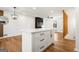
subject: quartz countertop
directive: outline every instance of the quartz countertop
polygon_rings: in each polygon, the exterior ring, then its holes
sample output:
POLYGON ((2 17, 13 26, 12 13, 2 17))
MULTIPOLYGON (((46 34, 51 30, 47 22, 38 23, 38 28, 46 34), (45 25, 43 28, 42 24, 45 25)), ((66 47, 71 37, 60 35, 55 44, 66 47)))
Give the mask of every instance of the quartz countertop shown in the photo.
POLYGON ((39 29, 22 29, 21 32, 37 32, 49 30, 53 30, 52 29, 42 28, 41 29, 37 28, 39 29))
POLYGON ((39 28, 37 29, 22 29, 17 33, 8 34, 7 36, 0 37, 0 39, 7 38, 7 37, 11 37, 19 35, 22 35, 24 33, 31 33, 43 31, 49 30, 53 30, 52 29, 44 28, 40 28, 42 29, 39 28))

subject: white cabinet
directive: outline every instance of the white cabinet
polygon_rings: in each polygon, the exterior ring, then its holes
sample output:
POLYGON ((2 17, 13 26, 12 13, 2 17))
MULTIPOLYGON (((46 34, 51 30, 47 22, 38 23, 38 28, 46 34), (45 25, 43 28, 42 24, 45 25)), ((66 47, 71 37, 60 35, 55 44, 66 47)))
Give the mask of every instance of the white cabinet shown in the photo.
POLYGON ((45 50, 49 45, 53 43, 53 38, 52 40, 51 34, 52 34, 50 30, 45 31, 37 32, 32 33, 32 51, 35 52, 39 52, 45 50))
POLYGON ((22 30, 22 51, 25 52, 40 52, 45 50, 49 45, 53 43, 53 38, 51 37, 54 37, 50 35, 52 35, 52 30, 50 29, 39 29, 37 30, 35 29, 31 31, 22 30))

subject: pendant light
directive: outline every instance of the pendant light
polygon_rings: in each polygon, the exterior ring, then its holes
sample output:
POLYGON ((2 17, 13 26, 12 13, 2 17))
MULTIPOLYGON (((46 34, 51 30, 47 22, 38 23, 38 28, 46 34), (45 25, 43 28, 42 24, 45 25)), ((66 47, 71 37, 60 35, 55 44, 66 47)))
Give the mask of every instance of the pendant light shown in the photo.
POLYGON ((14 10, 13 11, 12 19, 15 20, 16 20, 18 16, 16 14, 16 7, 13 7, 14 10))

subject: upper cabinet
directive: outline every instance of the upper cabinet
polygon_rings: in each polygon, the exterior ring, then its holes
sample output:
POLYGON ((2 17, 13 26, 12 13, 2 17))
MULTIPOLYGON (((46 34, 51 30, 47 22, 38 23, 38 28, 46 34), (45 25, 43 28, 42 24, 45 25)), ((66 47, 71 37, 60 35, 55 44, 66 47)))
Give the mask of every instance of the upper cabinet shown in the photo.
POLYGON ((0 16, 3 16, 4 14, 3 10, 0 10, 0 16))

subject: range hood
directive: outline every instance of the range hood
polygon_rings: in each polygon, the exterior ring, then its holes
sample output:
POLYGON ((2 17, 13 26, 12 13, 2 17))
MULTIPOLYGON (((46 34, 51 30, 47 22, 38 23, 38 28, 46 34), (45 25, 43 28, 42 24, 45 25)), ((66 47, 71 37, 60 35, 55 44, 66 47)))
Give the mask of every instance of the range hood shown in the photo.
POLYGON ((0 16, 0 24, 4 24, 8 23, 8 18, 4 16, 0 16))

